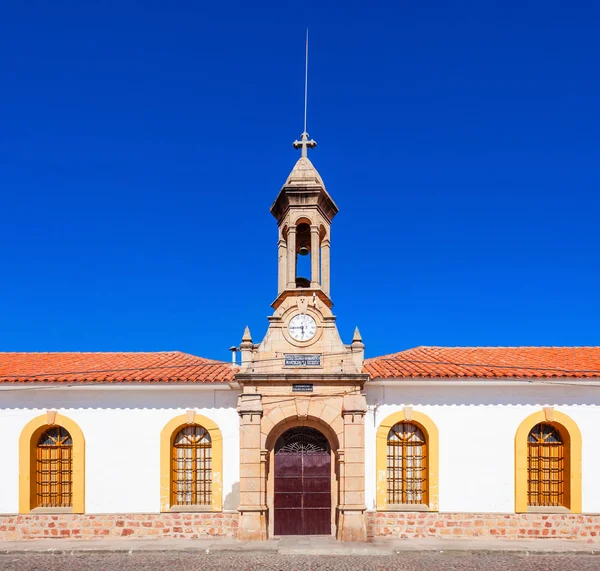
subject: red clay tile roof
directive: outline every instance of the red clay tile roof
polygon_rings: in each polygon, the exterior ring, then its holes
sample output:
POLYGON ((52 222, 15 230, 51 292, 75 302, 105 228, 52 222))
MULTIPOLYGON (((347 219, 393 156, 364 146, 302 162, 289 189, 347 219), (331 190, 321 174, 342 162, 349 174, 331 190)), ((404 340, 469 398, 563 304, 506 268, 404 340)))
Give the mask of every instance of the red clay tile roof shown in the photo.
POLYGON ((69 353, 0 353, 0 383, 47 382, 75 383, 84 382, 108 382, 112 383, 135 382, 166 382, 207 383, 231 381, 235 372, 229 363, 215 361, 180 352, 149 352, 129 353, 117 352, 95 353, 69 353))
POLYGON ((482 378, 541 378, 556 377, 583 378, 600 377, 600 347, 418 347, 397 353, 373 358, 365 360, 364 371, 373 379, 421 377, 434 378, 457 378, 461 377, 482 378))
MULTIPOLYGON (((533 377, 600 378, 600 347, 419 347, 393 354, 367 359, 363 369, 372 379, 407 378, 529 378, 533 377)), ((228 363, 203 358, 179 352, 107 353, 0 353, 0 383, 48 382, 77 383, 81 382, 138 383, 157 382, 212 383, 232 381, 237 370, 228 363)))

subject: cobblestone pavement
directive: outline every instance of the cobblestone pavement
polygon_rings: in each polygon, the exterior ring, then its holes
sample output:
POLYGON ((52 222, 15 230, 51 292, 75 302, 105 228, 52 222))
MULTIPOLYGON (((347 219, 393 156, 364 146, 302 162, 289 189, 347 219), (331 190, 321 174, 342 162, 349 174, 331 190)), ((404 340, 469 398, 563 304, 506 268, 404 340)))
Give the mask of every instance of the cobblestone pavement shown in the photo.
POLYGON ((151 553, 82 553, 67 555, 31 553, 27 554, 0 555, 0 571, 126 571, 213 571, 234 569, 238 571, 263 570, 286 571, 447 571, 453 570, 518 571, 595 571, 600 569, 600 555, 553 555, 465 554, 414 553, 391 556, 332 556, 223 553, 219 554, 173 553, 155 552, 151 553))

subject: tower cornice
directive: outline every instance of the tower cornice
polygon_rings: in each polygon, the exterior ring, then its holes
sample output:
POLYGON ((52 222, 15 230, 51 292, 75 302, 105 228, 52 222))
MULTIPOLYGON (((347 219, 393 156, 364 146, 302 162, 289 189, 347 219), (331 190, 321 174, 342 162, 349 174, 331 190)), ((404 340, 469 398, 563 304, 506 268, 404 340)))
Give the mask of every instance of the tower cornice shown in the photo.
POLYGON ((285 299, 289 297, 311 297, 314 295, 320 299, 329 309, 333 308, 333 303, 327 294, 320 288, 300 288, 296 289, 286 289, 281 292, 271 305, 275 309, 279 308, 285 299))

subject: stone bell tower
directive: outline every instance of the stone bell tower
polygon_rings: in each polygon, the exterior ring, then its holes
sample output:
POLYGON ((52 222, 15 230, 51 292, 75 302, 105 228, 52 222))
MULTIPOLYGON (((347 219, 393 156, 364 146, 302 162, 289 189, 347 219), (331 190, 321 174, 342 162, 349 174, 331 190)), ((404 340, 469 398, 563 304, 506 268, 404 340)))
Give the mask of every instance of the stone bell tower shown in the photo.
POLYGON ((238 404, 240 419, 240 494, 238 540, 264 540, 273 535, 331 533, 343 541, 366 541, 366 507, 364 503, 364 420, 366 400, 362 390, 368 376, 362 373, 364 346, 357 328, 350 344, 344 344, 337 329, 330 292, 330 264, 331 222, 339 210, 307 155, 308 149, 316 146, 305 131, 294 146, 302 152, 270 209, 278 224, 278 292, 265 336, 260 343, 255 343, 247 327, 240 344, 241 366, 235 378, 241 389, 238 404), (309 255, 309 276, 298 275, 298 259, 309 255), (318 474, 307 477, 303 467, 308 462, 318 462, 318 474), (311 455, 311 460, 302 460, 305 453, 311 455))
POLYGON ((313 291, 329 301, 330 289, 330 224, 339 210, 327 191, 319 174, 307 156, 307 149, 316 147, 316 142, 308 139, 308 134, 304 132, 300 141, 294 141, 294 148, 302 148, 302 154, 290 174, 271 208, 271 212, 277 220, 279 231, 278 254, 278 295, 301 289, 309 289, 311 295, 313 291), (299 255, 310 255, 311 275, 303 278, 297 275, 297 261, 299 255))
POLYGON ((275 312, 269 318, 269 328, 263 341, 258 346, 252 343, 248 331, 241 345, 242 370, 256 373, 263 370, 273 371, 275 360, 287 371, 298 368, 304 372, 311 370, 330 373, 361 373, 364 347, 357 329, 351 345, 344 345, 339 335, 332 310, 333 305, 330 294, 330 275, 331 223, 339 209, 327 191, 320 175, 307 156, 307 149, 316 147, 315 143, 305 131, 293 144, 296 149, 301 149, 301 155, 286 180, 270 210, 278 223, 278 296, 272 304, 275 312), (303 256, 310 257, 310 276, 298 276, 298 259, 303 256))

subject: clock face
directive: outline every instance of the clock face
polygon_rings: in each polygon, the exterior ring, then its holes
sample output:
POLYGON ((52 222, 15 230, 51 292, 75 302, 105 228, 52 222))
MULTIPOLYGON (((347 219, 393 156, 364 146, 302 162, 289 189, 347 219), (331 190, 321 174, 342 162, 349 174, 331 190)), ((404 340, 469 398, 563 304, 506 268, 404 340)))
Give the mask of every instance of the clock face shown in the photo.
POLYGON ((300 314, 293 317, 290 321, 288 327, 289 333, 292 338, 298 341, 307 341, 314 337, 316 330, 316 322, 312 317, 306 314, 300 314))

